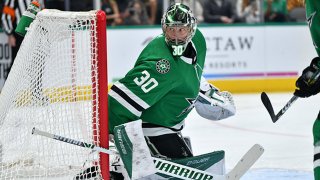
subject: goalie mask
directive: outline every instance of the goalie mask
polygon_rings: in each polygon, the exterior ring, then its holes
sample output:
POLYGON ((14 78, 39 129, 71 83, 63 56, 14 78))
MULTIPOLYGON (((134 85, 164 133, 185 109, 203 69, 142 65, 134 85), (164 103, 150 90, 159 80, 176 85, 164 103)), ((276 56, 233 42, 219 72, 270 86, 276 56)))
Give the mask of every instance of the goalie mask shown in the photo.
POLYGON ((168 9, 164 14, 161 21, 163 33, 164 33, 166 43, 172 48, 174 57, 175 56, 181 56, 185 50, 189 42, 190 42, 194 35, 196 30, 197 24, 196 19, 193 14, 189 7, 180 3, 176 3, 176 4, 171 5, 168 9))

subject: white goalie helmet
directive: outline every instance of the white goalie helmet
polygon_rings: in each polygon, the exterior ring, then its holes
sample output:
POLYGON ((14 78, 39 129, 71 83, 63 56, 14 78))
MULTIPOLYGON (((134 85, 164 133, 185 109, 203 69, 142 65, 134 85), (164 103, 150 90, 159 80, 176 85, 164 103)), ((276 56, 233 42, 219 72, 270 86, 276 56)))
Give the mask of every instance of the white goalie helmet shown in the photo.
POLYGON ((165 38, 166 43, 172 48, 174 49, 179 48, 179 53, 173 55, 182 55, 182 54, 193 37, 196 31, 197 25, 197 21, 189 7, 183 4, 179 3, 174 3, 176 4, 171 5, 164 14, 161 21, 162 28, 165 38))

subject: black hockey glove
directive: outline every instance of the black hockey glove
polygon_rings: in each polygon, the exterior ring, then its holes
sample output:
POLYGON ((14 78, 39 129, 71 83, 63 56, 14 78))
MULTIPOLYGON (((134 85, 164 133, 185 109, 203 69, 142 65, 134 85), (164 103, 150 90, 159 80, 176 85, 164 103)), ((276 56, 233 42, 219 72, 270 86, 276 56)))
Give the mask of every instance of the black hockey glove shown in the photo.
POLYGON ((310 65, 303 70, 302 75, 298 78, 296 82, 296 87, 299 88, 295 90, 294 95, 300 97, 304 98, 309 97, 313 95, 315 95, 320 92, 320 58, 318 57, 317 57, 313 59, 310 65))

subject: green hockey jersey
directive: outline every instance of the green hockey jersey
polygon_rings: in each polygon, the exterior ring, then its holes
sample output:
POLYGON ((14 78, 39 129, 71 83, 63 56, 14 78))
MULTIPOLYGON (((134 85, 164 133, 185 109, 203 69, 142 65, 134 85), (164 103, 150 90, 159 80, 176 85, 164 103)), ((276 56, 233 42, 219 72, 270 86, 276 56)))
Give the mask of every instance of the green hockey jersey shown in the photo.
POLYGON ((144 49, 139 56, 133 68, 127 73, 125 77, 121 79, 112 86, 109 93, 109 132, 113 134, 113 128, 118 125, 140 119, 144 122, 152 123, 153 124, 173 128, 180 127, 186 117, 194 106, 194 102, 199 92, 200 81, 204 64, 206 53, 206 46, 205 39, 198 29, 189 45, 191 46, 196 55, 196 58, 190 58, 183 56, 173 56, 172 50, 166 43, 163 35, 154 38, 144 49))
POLYGON ((320 1, 318 0, 307 0, 305 1, 306 5, 306 15, 308 23, 310 29, 311 35, 315 48, 319 57, 320 53, 320 1))

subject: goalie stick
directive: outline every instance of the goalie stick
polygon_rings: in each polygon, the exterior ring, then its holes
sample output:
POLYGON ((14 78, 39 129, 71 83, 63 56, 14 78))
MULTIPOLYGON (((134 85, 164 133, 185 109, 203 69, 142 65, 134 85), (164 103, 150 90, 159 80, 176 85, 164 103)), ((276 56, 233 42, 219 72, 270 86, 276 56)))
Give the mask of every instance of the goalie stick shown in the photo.
POLYGON ((289 108, 298 98, 298 97, 294 95, 286 104, 276 115, 274 112, 274 111, 273 107, 269 98, 265 92, 262 92, 261 94, 261 98, 262 102, 267 110, 273 122, 274 123, 278 121, 278 120, 289 108))
MULTIPOLYGON (((230 172, 224 175, 213 174, 194 168, 179 164, 169 161, 158 158, 152 157, 156 168, 159 173, 182 179, 187 180, 197 179, 198 180, 239 180, 241 176, 243 176, 250 168, 259 158, 264 152, 264 148, 258 144, 253 145, 230 172)), ((117 154, 117 152, 88 143, 76 140, 61 136, 53 134, 39 130, 34 127, 32 130, 32 134, 46 137, 70 144, 75 145, 82 147, 87 148, 100 152, 110 154, 117 154)))

